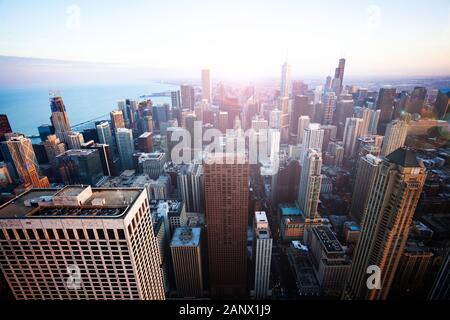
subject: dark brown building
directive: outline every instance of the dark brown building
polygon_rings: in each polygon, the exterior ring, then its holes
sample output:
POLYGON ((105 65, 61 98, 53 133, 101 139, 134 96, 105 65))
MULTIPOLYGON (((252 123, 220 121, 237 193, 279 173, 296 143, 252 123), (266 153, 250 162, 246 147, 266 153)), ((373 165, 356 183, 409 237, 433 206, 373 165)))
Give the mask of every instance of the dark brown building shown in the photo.
POLYGON ((144 132, 138 139, 138 146, 139 150, 145 153, 152 153, 153 151, 153 134, 150 132, 144 132))
MULTIPOLYGON (((218 298, 244 297, 247 293, 246 283, 247 279, 247 260, 246 237, 248 218, 248 203, 249 193, 248 189, 249 165, 245 164, 226 164, 224 157, 221 165, 216 163, 219 161, 209 161, 205 165, 204 174, 205 196, 209 266, 211 296, 218 298)), ((209 160, 217 160, 217 156, 210 156, 209 160)))
POLYGON ((7 115, 3 114, 0 114, 0 141, 4 141, 5 139, 4 137, 6 133, 11 133, 12 131, 7 115))

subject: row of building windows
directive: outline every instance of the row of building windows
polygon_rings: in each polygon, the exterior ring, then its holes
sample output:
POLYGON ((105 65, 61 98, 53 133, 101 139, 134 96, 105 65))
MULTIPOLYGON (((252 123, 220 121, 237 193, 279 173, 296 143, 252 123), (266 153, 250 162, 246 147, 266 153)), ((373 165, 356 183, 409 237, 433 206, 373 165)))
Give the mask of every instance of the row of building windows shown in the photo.
POLYGON ((73 240, 124 240, 126 239, 124 230, 120 229, 106 229, 106 234, 104 229, 53 229, 4 229, 0 229, 0 240, 60 240, 64 239, 73 240))

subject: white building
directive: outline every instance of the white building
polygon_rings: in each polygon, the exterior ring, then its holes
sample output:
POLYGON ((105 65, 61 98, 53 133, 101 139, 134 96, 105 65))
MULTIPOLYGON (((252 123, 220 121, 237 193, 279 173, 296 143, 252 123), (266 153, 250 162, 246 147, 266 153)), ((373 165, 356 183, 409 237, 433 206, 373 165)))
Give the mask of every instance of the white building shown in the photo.
POLYGON ((255 212, 254 231, 254 260, 255 272, 254 295, 255 299, 262 299, 266 298, 271 294, 269 285, 271 264, 272 248, 272 238, 266 214, 265 212, 255 212))

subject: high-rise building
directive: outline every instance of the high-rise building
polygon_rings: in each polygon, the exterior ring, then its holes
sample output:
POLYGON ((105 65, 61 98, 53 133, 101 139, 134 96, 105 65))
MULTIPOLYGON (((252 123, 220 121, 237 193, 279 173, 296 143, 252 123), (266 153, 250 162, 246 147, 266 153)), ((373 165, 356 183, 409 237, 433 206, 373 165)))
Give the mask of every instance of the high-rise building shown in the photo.
POLYGON ((336 107, 336 111, 334 112, 333 119, 333 124, 337 126, 337 135, 338 139, 342 139, 345 126, 347 118, 351 118, 353 116, 354 112, 354 102, 352 98, 351 100, 351 96, 349 97, 344 96, 344 97, 340 96, 342 97, 337 101, 336 107))
POLYGON ((341 93, 343 89, 345 66, 346 60, 344 59, 339 59, 339 64, 335 71, 335 75, 331 85, 332 86, 332 90, 339 96, 341 93))
POLYGON ((201 71, 202 83, 202 94, 203 100, 207 100, 209 104, 210 103, 212 102, 211 80, 210 75, 210 70, 208 69, 204 69, 201 71))
POLYGON ((181 96, 180 91, 174 91, 172 92, 171 93, 171 107, 177 109, 181 109, 181 96))
POLYGON ((357 147, 357 140, 361 135, 363 120, 359 118, 347 118, 345 126, 344 134, 343 138, 344 148, 344 156, 347 158, 351 158, 356 155, 357 147))
POLYGON ((282 112, 280 109, 276 108, 277 109, 272 110, 270 114, 269 124, 270 128, 275 129, 281 129, 281 122, 282 112))
POLYGON ((124 118, 123 111, 119 110, 115 110, 110 113, 111 122, 112 126, 112 130, 114 130, 117 128, 125 128, 125 123, 124 118))
POLYGON ((444 88, 439 90, 435 104, 435 112, 438 119, 440 119, 445 120, 450 112, 450 107, 449 109, 450 103, 450 88, 444 88))
POLYGON ((102 144, 96 143, 92 140, 82 145, 82 149, 93 149, 97 150, 99 154, 104 176, 108 176, 117 175, 117 170, 115 165, 114 164, 112 152, 110 146, 106 144, 102 144))
POLYGON ((330 154, 333 158, 332 164, 339 167, 342 166, 343 161, 344 157, 344 147, 338 142, 330 142, 328 148, 330 154))
POLYGON ((134 142, 133 137, 132 130, 128 129, 120 128, 116 130, 116 138, 117 148, 119 155, 122 170, 132 169, 134 168, 133 155, 135 151, 134 142))
POLYGON ((16 300, 165 300, 163 282, 160 267, 160 255, 150 216, 147 194, 144 189, 93 189, 89 187, 69 186, 61 189, 30 190, 0 207, 0 217, 3 228, 0 228, 0 246, 11 250, 0 250, 0 265, 16 300), (20 245, 23 241, 34 243, 31 250, 20 245))
POLYGON ((140 169, 142 173, 147 174, 150 178, 155 180, 159 178, 164 172, 164 167, 166 163, 167 159, 165 153, 144 153, 139 156, 138 163, 140 169))
POLYGON ((140 136, 138 138, 138 147, 141 152, 148 153, 152 153, 153 151, 153 134, 150 132, 145 132, 140 136))
POLYGON ((318 123, 310 123, 308 127, 304 131, 303 135, 303 139, 301 147, 300 158, 300 163, 303 164, 305 160, 304 158, 308 151, 308 150, 313 149, 319 152, 322 152, 323 141, 324 135, 324 131, 318 123))
POLYGON ((68 144, 68 149, 81 149, 81 145, 84 143, 84 139, 82 134, 81 133, 73 132, 68 135, 67 146, 68 144))
POLYGON ((442 264, 439 272, 437 276, 434 284, 431 290, 429 298, 431 300, 450 300, 450 251, 449 249, 447 255, 442 264))
POLYGON ((204 284, 203 277, 203 264, 202 257, 201 234, 201 228, 180 227, 175 230, 170 246, 171 250, 175 279, 177 295, 182 298, 198 298, 202 297, 204 284))
POLYGON ((227 129, 228 129, 228 112, 221 111, 218 115, 218 129, 224 134, 225 134, 227 129))
MULTIPOLYGON (((399 262, 406 244, 413 215, 426 178, 425 167, 417 162, 416 153, 408 149, 398 149, 386 157, 378 167, 371 182, 369 196, 363 217, 361 234, 354 253, 351 272, 343 295, 344 299, 369 299, 374 300, 387 298, 395 276, 399 262), (372 287, 368 285, 370 275, 373 271, 368 272, 369 266, 376 266, 379 272, 380 282, 378 287, 372 287)), ((376 285, 373 281, 370 285, 376 285)))
POLYGON ((272 241, 273 241, 267 217, 265 212, 255 212, 254 225, 254 246, 253 261, 255 270, 254 291, 254 297, 257 299, 266 299, 270 294, 270 289, 269 284, 271 267, 272 247, 272 241))
MULTIPOLYGON (((105 121, 106 122, 102 122, 96 126, 97 133, 98 139, 101 144, 106 144, 110 146, 112 148, 114 148, 114 142, 109 122, 105 121)), ((118 128, 121 129, 123 128, 118 128)))
POLYGON ((49 135, 44 143, 44 147, 50 164, 55 165, 57 164, 57 156, 65 152, 66 148, 65 144, 61 142, 59 138, 55 135, 49 135))
POLYGON ((208 160, 204 167, 205 203, 206 220, 208 228, 207 237, 211 294, 215 297, 241 297, 247 294, 247 250, 246 246, 247 240, 248 208, 249 193, 248 188, 249 166, 244 157, 238 154, 237 159, 232 155, 227 154, 223 155, 208 155, 208 160))
POLYGON ((298 128, 297 143, 302 145, 305 132, 305 130, 309 127, 311 120, 309 116, 300 116, 298 122, 298 128))
POLYGON ((203 166, 199 164, 184 164, 180 166, 177 177, 178 181, 177 182, 181 197, 185 203, 187 212, 195 212, 199 213, 203 212, 203 190, 204 186, 203 173, 203 166))
POLYGON ((321 119, 321 124, 325 125, 329 125, 332 124, 333 120, 334 113, 336 106, 337 97, 335 93, 333 92, 328 92, 324 94, 322 101, 321 108, 322 106, 321 119))
POLYGON ((310 113, 311 107, 309 101, 309 97, 299 95, 294 97, 294 99, 290 113, 289 129, 291 137, 297 141, 298 127, 298 123, 300 116, 310 116, 311 119, 310 113))
POLYGON ((302 165, 299 190, 298 203, 306 219, 313 220, 318 218, 318 212, 317 212, 321 187, 322 175, 321 176, 322 158, 321 152, 313 149, 306 150, 306 153, 302 165))
POLYGON ((376 110, 380 110, 380 115, 379 120, 378 131, 380 134, 384 134, 386 128, 385 127, 391 120, 393 112, 395 98, 396 96, 396 88, 381 88, 379 92, 378 98, 376 104, 376 110))
POLYGON ((90 185, 95 186, 103 176, 103 169, 101 163, 99 152, 94 149, 71 149, 62 154, 58 155, 57 158, 59 170, 63 181, 66 185, 77 184, 90 185))
POLYGON ((364 210, 369 196, 369 189, 371 182, 374 178, 382 159, 374 156, 369 154, 359 159, 355 181, 353 190, 350 213, 352 217, 356 219, 358 223, 362 223, 364 210))
POLYGON ((0 141, 4 141, 5 139, 5 134, 7 133, 11 133, 12 131, 7 115, 3 114, 0 114, 0 141))
POLYGON ((30 185, 36 188, 45 188, 49 186, 49 182, 47 177, 39 177, 39 168, 31 140, 20 134, 13 134, 8 137, 7 141, 1 143, 7 145, 10 157, 19 176, 19 177, 26 186, 30 185))
POLYGON ((180 88, 181 94, 181 98, 182 108, 188 109, 190 110, 194 110, 195 102, 195 92, 193 87, 189 85, 181 85, 181 90, 180 88))
POLYGON ((411 93, 408 100, 405 111, 411 114, 420 114, 424 106, 427 95, 427 89, 424 87, 415 87, 413 91, 411 93))
POLYGON ((393 120, 387 127, 385 137, 382 146, 381 155, 386 156, 399 148, 403 147, 405 143, 407 135, 407 130, 408 126, 406 121, 398 120, 393 120))
POLYGON ((38 127, 38 130, 41 141, 44 142, 46 141, 48 136, 54 134, 54 128, 53 126, 48 124, 45 124, 38 127))
POLYGON ((286 62, 285 62, 282 67, 281 85, 280 94, 281 97, 289 97, 290 93, 291 81, 291 66, 286 62))
POLYGON ((51 113, 51 121, 54 128, 55 133, 60 140, 65 143, 68 143, 68 136, 71 132, 71 130, 64 103, 62 97, 56 94, 52 94, 50 98, 51 113))

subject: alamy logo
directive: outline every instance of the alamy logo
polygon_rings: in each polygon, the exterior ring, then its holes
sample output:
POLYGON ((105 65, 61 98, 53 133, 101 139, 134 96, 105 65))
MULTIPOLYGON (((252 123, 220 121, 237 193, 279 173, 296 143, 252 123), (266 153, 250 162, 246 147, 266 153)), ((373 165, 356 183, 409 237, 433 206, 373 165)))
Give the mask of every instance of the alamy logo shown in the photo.
POLYGON ((380 290, 381 288, 381 270, 378 266, 374 265, 370 265, 367 269, 366 273, 370 275, 368 278, 366 283, 369 290, 380 290))
POLYGON ((76 265, 71 265, 67 267, 67 272, 69 276, 66 282, 66 287, 70 290, 77 290, 81 288, 81 275, 80 268, 76 265))

